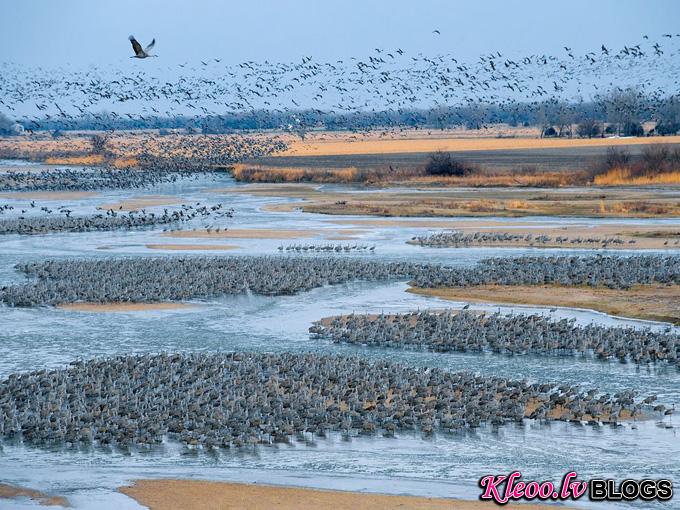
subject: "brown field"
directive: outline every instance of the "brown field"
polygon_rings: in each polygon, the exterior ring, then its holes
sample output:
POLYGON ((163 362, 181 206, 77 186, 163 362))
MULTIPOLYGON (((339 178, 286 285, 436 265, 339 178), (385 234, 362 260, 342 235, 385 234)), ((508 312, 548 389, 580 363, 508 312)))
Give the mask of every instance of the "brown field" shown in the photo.
MULTIPOLYGON (((571 139, 561 138, 513 137, 488 137, 472 136, 467 137, 461 136, 461 132, 449 131, 423 133, 416 137, 411 130, 402 137, 380 137, 379 133, 367 135, 359 135, 343 133, 324 133, 308 135, 304 141, 296 137, 288 139, 289 149, 278 154, 282 156, 339 155, 413 153, 429 153, 441 150, 449 152, 494 150, 541 149, 635 145, 661 143, 665 144, 680 143, 680 136, 660 137, 571 139)), ((474 132, 467 132, 473 136, 474 132)))
POLYGON ((53 506, 70 507, 70 503, 65 497, 59 496, 52 496, 37 490, 0 483, 0 499, 4 499, 27 498, 37 502, 43 506, 53 506))
POLYGON ((300 208, 306 212, 340 215, 367 215, 392 217, 468 217, 491 216, 517 217, 544 216, 601 217, 680 217, 680 190, 669 190, 666 194, 654 190, 581 188, 567 191, 502 189, 467 189, 427 188, 427 194, 418 189, 390 192, 340 192, 321 190, 310 184, 253 184, 236 188, 212 190, 217 193, 244 193, 264 196, 297 198, 303 201, 265 206, 266 210, 284 212, 300 208))
POLYGON ((122 313, 142 311, 150 311, 167 310, 187 308, 191 308, 195 306, 191 304, 175 302, 141 303, 70 303, 58 305, 57 308, 70 311, 101 313, 121 312, 122 313))
MULTIPOLYGON (((333 508, 335 510, 384 510, 400 508, 412 510, 477 510, 498 508, 494 504, 478 501, 471 501, 349 492, 274 486, 193 480, 138 480, 130 487, 121 487, 119 490, 151 510, 268 510, 272 509, 285 510, 312 510, 333 508)), ((504 508, 527 510, 547 509, 551 507, 529 504, 508 504, 504 508)))
MULTIPOLYGON (((610 145, 581 146, 575 145, 556 148, 513 149, 503 150, 468 150, 453 152, 453 159, 469 169, 469 173, 463 177, 436 176, 428 175, 425 168, 429 157, 429 152, 293 156, 277 155, 235 165, 233 172, 236 179, 245 182, 274 182, 357 183, 371 185, 392 185, 453 186, 484 187, 504 186, 519 187, 556 187, 592 185, 594 175, 603 172, 602 165, 610 145)), ((595 184, 605 186, 678 185, 677 170, 631 172, 630 168, 622 171, 618 169, 597 176, 595 184)), ((615 146, 629 153, 634 162, 639 161, 650 147, 677 153, 680 149, 678 144, 657 143, 632 145, 628 144, 615 146)))
POLYGON ((412 288, 408 291, 417 294, 458 301, 505 304, 516 304, 578 308, 594 310, 617 316, 666 322, 680 325, 680 286, 676 285, 667 286, 651 284, 649 285, 638 285, 628 290, 586 287, 571 287, 552 285, 528 286, 481 285, 462 288, 412 288))
MULTIPOLYGON (((513 186, 554 187, 591 184, 592 180, 591 170, 600 165, 609 148, 615 147, 625 150, 634 158, 639 158, 646 148, 661 146, 677 150, 680 136, 668 137, 575 139, 539 138, 536 131, 505 128, 485 133, 464 130, 432 131, 408 131, 401 133, 359 135, 348 133, 313 133, 302 140, 292 137, 287 138, 289 150, 235 166, 233 172, 236 179, 246 182, 293 182, 386 184, 395 185, 406 184, 484 187, 495 186, 513 186), (426 175, 425 168, 429 154, 439 150, 453 153, 454 159, 471 168, 469 175, 462 177, 443 177, 426 175)), ((607 178, 601 177, 597 184, 605 186, 616 185, 678 185, 677 176, 665 174, 644 178, 620 175, 607 178)))

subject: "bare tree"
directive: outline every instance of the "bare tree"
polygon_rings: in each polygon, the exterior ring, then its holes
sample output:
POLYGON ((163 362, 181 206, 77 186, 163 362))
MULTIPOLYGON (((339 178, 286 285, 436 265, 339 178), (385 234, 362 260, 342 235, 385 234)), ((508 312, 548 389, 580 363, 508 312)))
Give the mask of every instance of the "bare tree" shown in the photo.
POLYGON ((591 138, 599 136, 601 132, 600 124, 594 120, 590 119, 586 119, 579 123, 576 130, 578 136, 584 138, 591 138))

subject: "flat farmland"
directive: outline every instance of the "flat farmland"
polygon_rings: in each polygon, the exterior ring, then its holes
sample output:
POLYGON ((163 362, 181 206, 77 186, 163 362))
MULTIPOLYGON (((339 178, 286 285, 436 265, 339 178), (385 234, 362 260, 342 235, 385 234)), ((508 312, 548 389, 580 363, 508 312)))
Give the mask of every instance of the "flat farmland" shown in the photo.
MULTIPOLYGON (((338 145, 317 145, 317 150, 294 154, 294 148, 279 155, 270 156, 253 160, 253 163, 269 167, 316 168, 336 169, 354 167, 360 169, 367 169, 384 167, 403 168, 419 167, 425 165, 431 152, 442 150, 453 152, 455 159, 482 168, 490 173, 497 172, 501 173, 521 171, 574 171, 585 170, 598 163, 612 145, 625 150, 633 157, 640 156, 648 143, 665 143, 673 148, 680 147, 680 137, 638 139, 644 143, 632 143, 632 139, 597 139, 596 142, 611 142, 583 145, 589 140, 561 140, 573 143, 545 147, 538 145, 532 148, 524 146, 528 142, 539 142, 542 140, 512 139, 475 140, 476 143, 492 146, 495 141, 499 148, 469 149, 460 149, 450 140, 429 140, 424 145, 423 140, 412 140, 413 150, 389 152, 390 142, 386 140, 382 147, 372 143, 368 145, 361 142, 347 143, 346 152, 341 152, 338 145), (381 148, 384 152, 358 152, 372 150, 381 148), (519 148, 512 148, 513 142, 519 148)), ((469 140, 459 140, 459 147, 470 147, 469 140)), ((408 146, 410 141, 399 141, 402 146, 408 146)))

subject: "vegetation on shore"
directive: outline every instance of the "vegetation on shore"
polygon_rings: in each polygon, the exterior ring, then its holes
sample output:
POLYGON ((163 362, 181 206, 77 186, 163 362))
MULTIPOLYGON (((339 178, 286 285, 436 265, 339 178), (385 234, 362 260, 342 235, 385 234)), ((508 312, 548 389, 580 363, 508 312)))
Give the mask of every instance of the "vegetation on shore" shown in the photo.
POLYGON ((633 156, 625 148, 609 147, 605 155, 596 163, 586 170, 564 171, 552 171, 548 168, 542 169, 528 165, 518 169, 505 169, 489 168, 457 158, 454 153, 441 151, 432 152, 422 165, 394 167, 390 165, 370 167, 349 166, 340 168, 308 166, 278 166, 259 163, 237 163, 232 168, 233 177, 241 182, 280 183, 336 183, 374 185, 403 184, 478 187, 508 186, 513 187, 554 187, 575 186, 680 185, 680 145, 650 144, 643 148, 640 155, 633 156))

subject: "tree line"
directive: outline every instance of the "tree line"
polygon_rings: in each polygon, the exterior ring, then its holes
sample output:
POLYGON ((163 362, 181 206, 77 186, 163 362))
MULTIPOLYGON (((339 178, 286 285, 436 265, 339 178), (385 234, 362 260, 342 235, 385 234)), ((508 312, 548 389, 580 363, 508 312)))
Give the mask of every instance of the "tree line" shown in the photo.
MULTIPOLYGON (((286 130, 303 136, 307 132, 316 129, 362 131, 379 128, 428 129, 444 129, 463 126, 474 130, 503 123, 512 126, 538 127, 542 137, 575 137, 669 135, 680 132, 680 96, 661 97, 644 95, 632 89, 614 91, 589 101, 568 102, 555 100, 528 103, 508 102, 500 104, 481 103, 433 108, 335 113, 316 109, 276 112, 265 110, 255 110, 247 112, 231 112, 220 115, 196 116, 183 115, 171 116, 135 116, 124 118, 113 113, 87 113, 80 116, 67 118, 52 117, 39 120, 16 119, 28 131, 49 130, 57 134, 67 130, 123 130, 156 129, 162 134, 175 130, 208 134, 217 134, 259 130, 286 130), (654 122, 654 127, 645 131, 644 122, 654 122)), ((16 123, 0 113, 0 135, 14 134, 16 123)))

